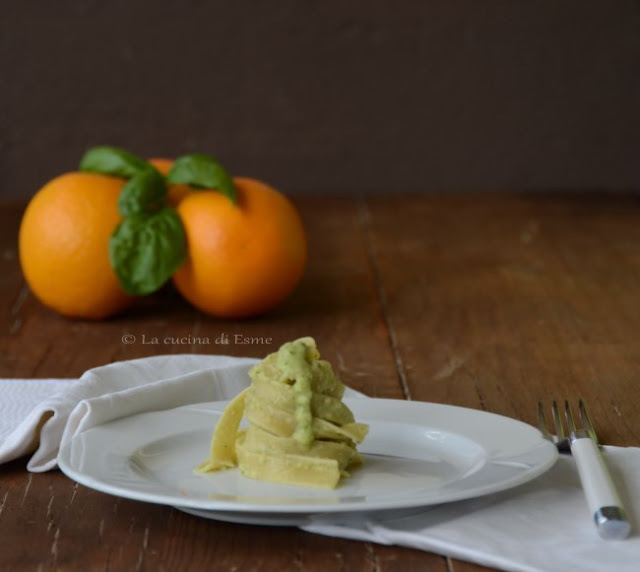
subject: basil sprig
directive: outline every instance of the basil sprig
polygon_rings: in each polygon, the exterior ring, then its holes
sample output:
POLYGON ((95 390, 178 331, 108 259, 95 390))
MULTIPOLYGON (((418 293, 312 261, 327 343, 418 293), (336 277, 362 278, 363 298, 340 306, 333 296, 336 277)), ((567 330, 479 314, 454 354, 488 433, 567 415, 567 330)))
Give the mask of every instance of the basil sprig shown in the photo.
POLYGON ((121 191, 118 202, 119 212, 124 218, 111 235, 109 245, 109 255, 110 263, 124 290, 131 295, 147 295, 159 289, 183 263, 187 256, 186 235, 180 218, 175 209, 169 206, 167 184, 187 184, 196 189, 215 189, 228 197, 232 204, 237 204, 237 195, 233 179, 217 160, 206 154, 191 154, 180 157, 174 163, 166 179, 147 161, 125 150, 111 146, 97 146, 88 150, 81 159, 80 170, 128 179, 121 191))
POLYGON ((118 209, 124 218, 111 235, 109 245, 109 255, 110 263, 124 290, 130 295, 139 296, 151 294, 165 284, 187 257, 186 236, 181 220, 175 209, 168 206, 166 182, 157 169, 143 159, 117 147, 101 146, 87 150, 81 161, 80 170, 128 179, 121 191, 118 202, 118 209))
POLYGON ((125 150, 111 146, 96 146, 85 152, 80 162, 79 168, 81 171, 92 172, 125 178, 130 178, 142 171, 154 170, 153 166, 143 159, 125 150))
POLYGON ((126 217, 138 214, 152 213, 157 211, 167 205, 167 188, 163 177, 155 168, 143 171, 141 171, 128 180, 121 191, 118 202, 118 207, 122 216, 126 217))
POLYGON ((173 208, 166 206, 154 213, 135 213, 128 216, 118 225, 110 239, 109 246, 110 262, 120 282, 127 293, 134 295, 143 295, 150 294, 162 286, 184 261, 187 255, 185 232, 178 213, 173 208))
POLYGON ((166 181, 170 184, 189 184, 195 188, 206 189, 215 189, 228 197, 232 204, 237 204, 236 189, 231 177, 228 173, 216 159, 208 155, 202 154, 190 154, 181 157, 176 160, 166 178, 166 181))

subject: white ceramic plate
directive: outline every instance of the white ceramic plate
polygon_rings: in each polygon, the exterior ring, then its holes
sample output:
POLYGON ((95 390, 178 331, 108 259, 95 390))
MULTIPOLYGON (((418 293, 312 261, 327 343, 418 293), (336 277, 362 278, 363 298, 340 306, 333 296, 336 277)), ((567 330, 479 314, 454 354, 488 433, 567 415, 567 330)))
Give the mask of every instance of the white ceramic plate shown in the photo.
POLYGON ((493 493, 527 482, 550 468, 557 458, 557 451, 535 428, 513 419, 476 410, 430 403, 383 399, 354 398, 345 400, 358 421, 370 424, 369 434, 359 448, 366 462, 334 490, 328 491, 268 483, 245 478, 236 469, 201 476, 193 474, 192 469, 208 456, 211 432, 228 402, 218 402, 186 406, 171 410, 140 414, 108 423, 77 435, 58 455, 59 466, 69 477, 86 486, 110 494, 143 501, 172 505, 193 514, 213 519, 262 524, 301 524, 315 514, 357 512, 426 506, 493 493))

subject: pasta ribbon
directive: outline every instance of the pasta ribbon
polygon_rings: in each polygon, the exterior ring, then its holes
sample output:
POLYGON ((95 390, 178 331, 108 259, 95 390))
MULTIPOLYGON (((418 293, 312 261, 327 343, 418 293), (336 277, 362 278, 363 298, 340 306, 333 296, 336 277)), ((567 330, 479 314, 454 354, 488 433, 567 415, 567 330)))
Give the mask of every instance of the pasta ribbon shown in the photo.
POLYGON ((250 370, 251 385, 228 404, 213 433, 209 458, 196 468, 196 472, 203 473, 238 467, 242 474, 250 478, 280 483, 319 488, 335 488, 342 477, 348 476, 347 468, 363 462, 355 447, 366 435, 369 426, 355 421, 352 412, 342 401, 344 386, 336 376, 329 362, 321 360, 314 338, 304 337, 284 345, 250 370), (249 424, 245 429, 239 429, 243 416, 249 424))

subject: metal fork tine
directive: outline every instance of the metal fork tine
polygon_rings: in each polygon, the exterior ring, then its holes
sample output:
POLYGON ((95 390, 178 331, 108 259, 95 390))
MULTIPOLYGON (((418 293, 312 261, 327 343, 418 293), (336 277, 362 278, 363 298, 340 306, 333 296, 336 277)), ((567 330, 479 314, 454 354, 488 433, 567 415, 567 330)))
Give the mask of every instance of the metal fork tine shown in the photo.
POLYGON ((565 400, 564 406, 566 419, 567 419, 567 423, 569 428, 569 432, 572 433, 576 431, 576 427, 571 409, 568 400, 565 400))
POLYGON ((564 430, 563 425, 560 418, 557 401, 553 399, 552 404, 552 415, 554 423, 554 427, 557 438, 561 441, 565 439, 565 434, 564 430))
POLYGON ((598 441, 596 433, 593 425, 589 416, 585 405, 582 399, 579 399, 579 409, 581 424, 584 429, 586 429, 592 439, 598 444, 598 441))
POLYGON ((549 440, 553 440, 551 433, 550 433, 546 418, 544 411, 544 405, 540 400, 538 403, 538 427, 541 432, 545 438, 549 440))

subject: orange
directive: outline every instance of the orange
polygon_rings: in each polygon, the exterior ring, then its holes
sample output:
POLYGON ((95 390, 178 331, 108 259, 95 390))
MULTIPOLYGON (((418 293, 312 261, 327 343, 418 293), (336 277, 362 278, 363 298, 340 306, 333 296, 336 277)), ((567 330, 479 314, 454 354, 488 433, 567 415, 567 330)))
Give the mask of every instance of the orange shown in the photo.
POLYGON ((98 174, 74 172, 57 177, 45 185, 33 198, 24 213, 19 232, 19 256, 24 276, 33 294, 45 305, 66 316, 97 319, 108 317, 124 309, 132 300, 124 292, 110 265, 108 253, 109 237, 121 219, 116 203, 125 180, 98 174))
POLYGON ((235 205, 224 195, 216 191, 193 191, 181 200, 177 208, 186 232, 189 257, 173 276, 176 288, 191 304, 203 311, 221 317, 246 317, 262 313, 276 306, 292 292, 301 278, 306 262, 307 250, 303 224, 293 204, 283 195, 262 182, 247 178, 234 178, 239 202, 235 205))
MULTIPOLYGON (((170 205, 175 208, 186 195, 190 194, 193 190, 189 185, 183 184, 176 185, 168 185, 168 201, 170 205)), ((147 161, 151 164, 164 176, 168 174, 174 161, 169 159, 162 159, 154 158, 147 161)))

